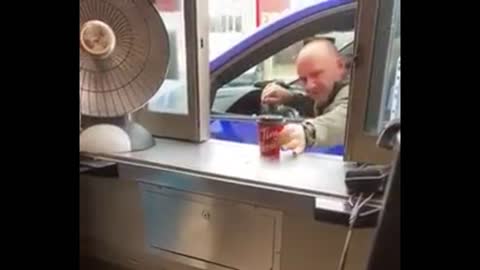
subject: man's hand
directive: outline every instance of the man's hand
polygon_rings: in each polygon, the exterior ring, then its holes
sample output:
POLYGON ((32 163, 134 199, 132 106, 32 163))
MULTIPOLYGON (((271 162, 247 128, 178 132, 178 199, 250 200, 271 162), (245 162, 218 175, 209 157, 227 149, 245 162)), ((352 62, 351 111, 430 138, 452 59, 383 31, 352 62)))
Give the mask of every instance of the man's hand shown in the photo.
POLYGON ((262 92, 261 99, 262 103, 275 105, 284 104, 291 100, 292 96, 292 94, 286 89, 274 83, 270 83, 264 88, 262 92))
POLYGON ((279 142, 283 149, 293 150, 294 154, 299 154, 304 152, 306 146, 305 135, 304 130, 302 125, 298 124, 287 124, 279 134, 279 142))

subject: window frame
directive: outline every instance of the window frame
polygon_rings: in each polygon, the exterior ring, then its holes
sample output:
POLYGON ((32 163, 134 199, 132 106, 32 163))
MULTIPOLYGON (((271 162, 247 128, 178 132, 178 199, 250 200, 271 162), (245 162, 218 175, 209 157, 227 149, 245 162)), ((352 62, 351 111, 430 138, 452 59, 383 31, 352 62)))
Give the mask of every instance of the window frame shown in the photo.
POLYGON ((364 0, 359 3, 357 15, 357 26, 355 30, 355 45, 354 49, 355 59, 352 71, 350 97, 347 120, 347 125, 345 145, 345 153, 344 160, 349 161, 383 164, 391 162, 393 155, 391 151, 377 147, 376 143, 378 138, 378 133, 373 134, 366 131, 366 127, 367 113, 373 113, 369 109, 369 102, 373 102, 380 111, 380 105, 382 98, 382 84, 385 75, 381 68, 386 66, 387 57, 380 57, 388 54, 388 38, 377 38, 383 35, 389 36, 393 9, 394 0, 364 0))
POLYGON ((207 140, 210 134, 209 131, 210 108, 209 104, 210 96, 209 81, 208 36, 209 32, 208 23, 208 0, 182 0, 183 15, 185 30, 186 62, 187 68, 186 81, 187 92, 188 114, 176 114, 165 112, 155 112, 148 110, 148 106, 144 106, 143 108, 132 114, 132 118, 151 132, 154 137, 162 137, 185 140, 196 142, 201 142, 207 140))

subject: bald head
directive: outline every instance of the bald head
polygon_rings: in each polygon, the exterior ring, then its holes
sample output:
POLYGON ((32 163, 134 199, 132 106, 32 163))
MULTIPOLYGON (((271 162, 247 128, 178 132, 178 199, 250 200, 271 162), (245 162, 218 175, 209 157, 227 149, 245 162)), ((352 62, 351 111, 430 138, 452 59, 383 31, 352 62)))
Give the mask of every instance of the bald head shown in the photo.
POLYGON ((332 41, 326 38, 318 38, 307 42, 301 50, 300 53, 311 53, 312 51, 323 52, 339 56, 338 51, 336 47, 332 41))
POLYGON ((299 53, 296 62, 298 76, 304 84, 307 94, 318 102, 323 102, 327 100, 334 87, 335 82, 339 81, 343 77, 345 65, 334 44, 329 41, 324 39, 321 39, 310 42, 303 47, 299 53))

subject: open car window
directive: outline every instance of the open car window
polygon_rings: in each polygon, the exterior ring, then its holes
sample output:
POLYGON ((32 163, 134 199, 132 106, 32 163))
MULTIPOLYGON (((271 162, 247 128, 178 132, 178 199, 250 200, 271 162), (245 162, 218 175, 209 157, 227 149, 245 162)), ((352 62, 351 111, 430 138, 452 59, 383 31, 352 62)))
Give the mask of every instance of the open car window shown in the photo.
MULTIPOLYGON (((261 111, 260 98, 262 86, 271 81, 278 81, 289 85, 293 90, 302 91, 303 87, 298 83, 295 62, 297 55, 307 39, 312 37, 311 35, 293 43, 279 52, 272 55, 268 58, 255 65, 243 73, 219 88, 213 103, 212 111, 216 113, 232 114, 246 116, 260 115, 261 111)), ((349 31, 333 31, 312 36, 314 37, 327 37, 333 39, 338 50, 346 59, 350 59, 353 54, 353 48, 354 30, 349 31)), ((309 110, 307 108, 294 108, 300 117, 307 117, 302 113, 309 110)))

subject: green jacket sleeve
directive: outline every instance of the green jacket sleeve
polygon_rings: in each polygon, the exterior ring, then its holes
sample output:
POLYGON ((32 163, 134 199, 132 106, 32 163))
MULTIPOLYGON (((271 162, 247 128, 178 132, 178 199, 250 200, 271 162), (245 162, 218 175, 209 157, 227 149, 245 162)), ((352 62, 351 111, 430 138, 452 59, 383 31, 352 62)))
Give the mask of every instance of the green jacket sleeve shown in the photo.
POLYGON ((345 143, 344 142, 348 104, 349 86, 344 86, 337 94, 331 104, 327 106, 322 114, 312 119, 305 120, 304 124, 306 133, 306 142, 307 146, 331 146, 345 143))

